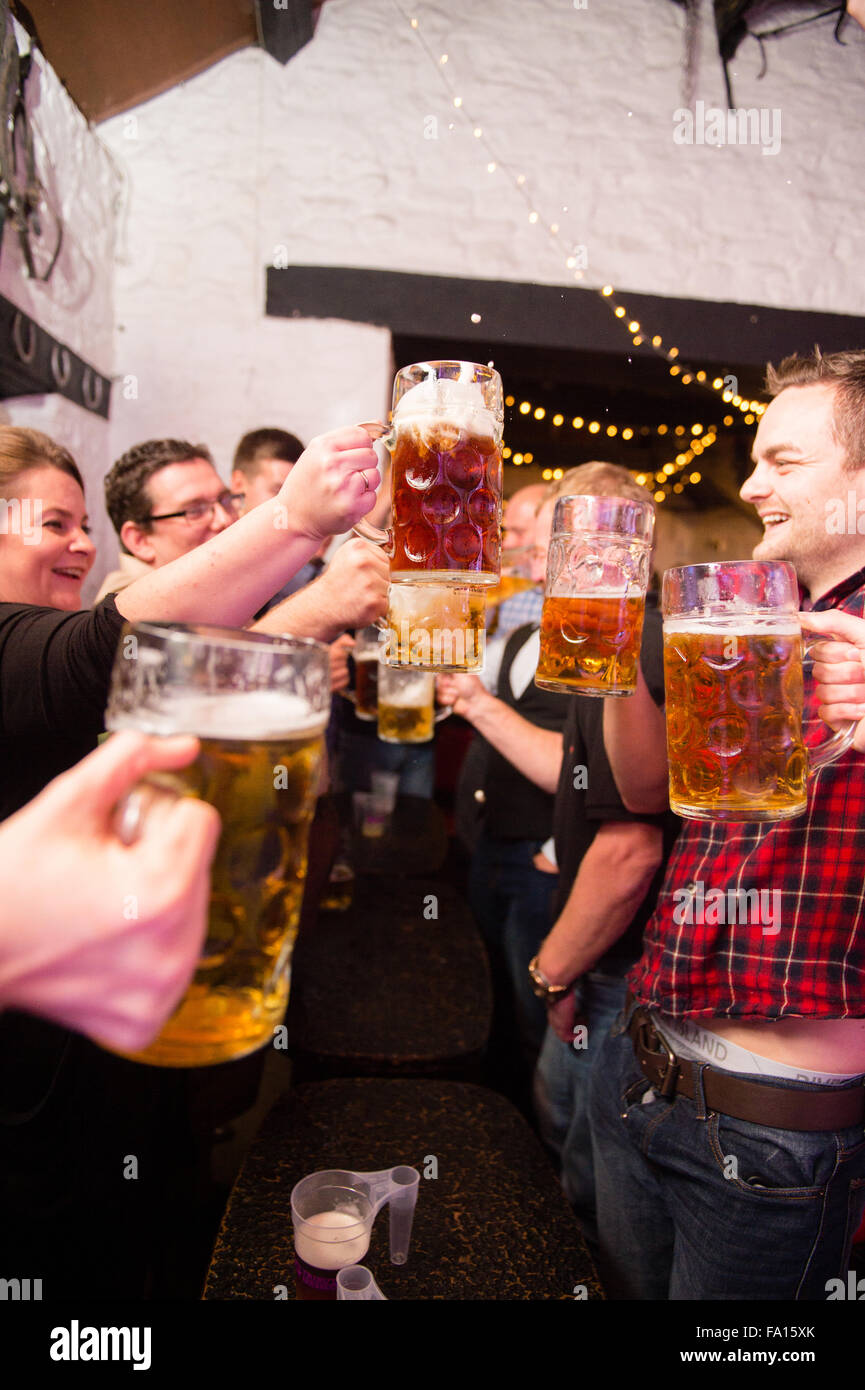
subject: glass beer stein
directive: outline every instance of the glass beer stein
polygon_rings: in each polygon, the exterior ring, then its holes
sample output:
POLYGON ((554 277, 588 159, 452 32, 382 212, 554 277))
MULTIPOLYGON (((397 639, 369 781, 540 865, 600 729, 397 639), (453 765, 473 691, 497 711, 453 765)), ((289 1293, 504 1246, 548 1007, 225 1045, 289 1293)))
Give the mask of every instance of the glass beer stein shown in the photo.
POLYGON ((369 626, 356 633, 355 646, 351 653, 355 666, 355 690, 354 694, 355 714, 360 720, 373 721, 377 718, 377 695, 379 659, 382 648, 382 635, 378 627, 369 626))
POLYGON ((432 674, 424 671, 389 667, 382 663, 379 673, 378 706, 378 738, 389 743, 425 743, 432 740, 434 726, 435 679, 432 674))
POLYGON ((328 647, 312 640, 270 636, 212 627, 140 623, 125 629, 114 665, 105 725, 111 730, 134 729, 153 735, 194 734, 201 740, 199 756, 187 769, 150 774, 117 808, 119 835, 130 843, 149 799, 162 788, 207 800, 221 814, 222 830, 213 865, 207 936, 192 983, 155 1041, 132 1057, 137 1061, 175 1067, 217 1063, 246 1055, 273 1039, 273 1028, 281 1023, 288 998, 290 961, 297 930, 306 871, 308 833, 315 806, 330 699, 328 647))
POLYGON ((854 725, 836 734, 816 749, 803 740, 803 652, 817 637, 804 644, 798 618, 798 587, 794 567, 786 562, 745 561, 702 564, 668 570, 663 578, 664 660, 671 809, 684 818, 726 821, 769 821, 793 818, 806 811, 808 773, 838 758, 852 744, 854 725))
MULTIPOLYGON (((391 455, 392 528, 384 533, 361 521, 354 530, 385 547, 390 559, 391 582, 449 582, 478 585, 496 585, 499 576, 501 543, 503 399, 501 377, 492 367, 462 361, 438 361, 411 365, 398 371, 394 382, 391 431, 383 439, 391 455)), ((381 438, 382 426, 364 426, 381 438)))
POLYGON ((654 513, 651 504, 612 496, 565 496, 556 502, 547 561, 545 592, 540 631, 540 655, 534 683, 545 689, 603 697, 632 695, 636 686, 646 594, 650 575, 654 513))
POLYGON ((397 667, 418 667, 431 672, 475 672, 481 670, 484 663, 486 635, 485 589, 479 586, 432 583, 398 583, 389 585, 387 617, 384 622, 385 640, 381 650, 381 663, 397 667))

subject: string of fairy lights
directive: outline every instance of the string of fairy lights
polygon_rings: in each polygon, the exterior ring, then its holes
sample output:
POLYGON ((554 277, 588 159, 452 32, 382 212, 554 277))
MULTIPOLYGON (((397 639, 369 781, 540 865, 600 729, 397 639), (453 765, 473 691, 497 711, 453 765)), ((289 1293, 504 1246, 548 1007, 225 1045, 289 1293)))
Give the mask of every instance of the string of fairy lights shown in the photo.
MULTIPOLYGON (((449 53, 440 51, 427 37, 414 4, 410 12, 396 0, 394 6, 410 27, 442 83, 457 118, 463 120, 487 155, 487 175, 505 177, 526 206, 529 223, 545 232, 556 253, 575 282, 584 280, 584 248, 576 244, 569 245, 560 223, 541 214, 524 170, 503 157, 479 120, 467 104, 457 82, 451 78, 452 67, 449 53)), ((686 387, 694 386, 711 392, 740 413, 741 421, 728 414, 723 419, 723 427, 730 428, 737 423, 751 424, 763 414, 766 405, 743 397, 725 379, 679 361, 680 349, 630 315, 614 285, 607 283, 594 290, 629 336, 632 346, 647 346, 668 364, 669 375, 686 387)), ((709 426, 705 433, 695 425, 680 428, 691 438, 687 450, 681 451, 654 474, 636 474, 638 481, 653 478, 657 485, 655 499, 662 502, 670 493, 684 491, 685 480, 669 481, 693 461, 695 442, 702 438, 701 453, 707 446, 709 433, 721 427, 709 426), (678 462, 690 453, 686 463, 678 462)), ((629 441, 654 431, 661 435, 667 427, 621 426, 576 417, 570 423, 575 430, 587 429, 588 433, 629 441)), ((543 421, 547 409, 521 401, 519 412, 543 421)), ((506 449, 504 455, 517 465, 533 462, 533 453, 512 454, 506 449)), ((554 412, 551 422, 558 427, 565 424, 564 412, 554 412)), ((689 472, 687 483, 698 483, 702 477, 698 469, 689 472)), ((562 470, 544 470, 552 477, 562 470)), ((480 315, 472 314, 472 322, 479 322, 480 315)))

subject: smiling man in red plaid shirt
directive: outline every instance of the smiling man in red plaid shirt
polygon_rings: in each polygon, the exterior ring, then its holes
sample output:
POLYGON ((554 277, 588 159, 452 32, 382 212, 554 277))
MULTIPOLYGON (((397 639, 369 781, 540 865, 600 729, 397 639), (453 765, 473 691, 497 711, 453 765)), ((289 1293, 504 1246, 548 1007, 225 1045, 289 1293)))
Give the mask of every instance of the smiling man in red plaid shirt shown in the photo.
MULTIPOLYGON (((764 823, 686 822, 670 861, 655 913, 646 928, 643 956, 628 978, 633 996, 596 1069, 592 1109, 603 1275, 611 1297, 678 1299, 824 1299, 846 1271, 852 1237, 865 1205, 865 760, 852 750, 812 775, 806 812, 793 820, 764 823), (709 928, 710 918, 681 911, 682 903, 720 889, 729 904, 737 891, 755 889, 774 905, 770 920, 754 924, 750 912, 726 913, 738 920, 709 928)), ((865 613, 865 352, 819 355, 788 359, 768 374, 769 404, 755 437, 753 471, 740 491, 765 524, 754 559, 792 561, 808 607, 865 613)), ((644 687, 632 700, 605 702, 605 744, 624 802, 633 811, 657 811, 664 803, 667 773, 662 717, 644 687)), ((806 667, 805 738, 811 744, 826 736, 806 667)))

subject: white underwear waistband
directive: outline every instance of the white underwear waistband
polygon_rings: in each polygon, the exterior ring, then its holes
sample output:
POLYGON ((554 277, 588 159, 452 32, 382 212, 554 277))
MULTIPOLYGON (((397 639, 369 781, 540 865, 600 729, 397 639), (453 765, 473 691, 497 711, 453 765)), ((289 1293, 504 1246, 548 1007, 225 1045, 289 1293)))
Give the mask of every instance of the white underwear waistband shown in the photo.
POLYGON ((843 1085, 862 1076, 861 1072, 846 1074, 817 1072, 776 1061, 751 1052, 745 1048, 700 1026, 699 1021, 683 1018, 674 1018, 652 1009, 651 1014, 652 1021, 675 1054, 683 1059, 705 1062, 719 1069, 746 1074, 770 1076, 826 1086, 843 1085))

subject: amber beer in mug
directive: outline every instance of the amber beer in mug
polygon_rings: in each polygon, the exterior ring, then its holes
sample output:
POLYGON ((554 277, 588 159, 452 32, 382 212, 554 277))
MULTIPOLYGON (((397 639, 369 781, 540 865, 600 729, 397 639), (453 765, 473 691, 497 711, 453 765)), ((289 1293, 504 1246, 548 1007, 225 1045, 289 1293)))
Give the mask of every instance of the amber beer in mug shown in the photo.
MULTIPOLYGON (((391 581, 446 582, 494 586, 499 578, 501 546, 503 401, 501 377, 492 367, 461 361, 434 361, 407 366, 397 373, 394 384, 391 428, 383 442, 391 454, 391 531, 382 532, 361 521, 354 530, 386 547, 390 558, 391 581)), ((381 426, 367 426, 377 439, 386 434, 381 426)))
POLYGON ((355 665, 355 715, 362 720, 371 721, 377 719, 377 698, 379 659, 382 648, 379 629, 375 627, 368 627, 358 632, 352 654, 355 665))
POLYGON ((385 638, 381 656, 382 662, 395 667, 419 667, 429 671, 475 672, 482 668, 485 654, 485 589, 475 585, 398 583, 389 585, 385 638))
POLYGON ((726 821, 772 821, 795 817, 806 811, 808 772, 838 757, 851 745, 852 726, 814 750, 803 739, 803 642, 798 617, 798 588, 794 569, 789 563, 750 561, 689 566, 666 571, 663 584, 665 690, 671 810, 686 818, 726 821))
POLYGON ((377 695, 379 663, 378 658, 361 657, 356 660, 355 691, 355 713, 359 719, 371 721, 377 717, 377 695))
POLYGON ((379 675, 378 737, 388 743, 427 743, 433 738, 434 718, 435 683, 433 675, 424 671, 400 669, 382 664, 379 675))
POLYGON ((604 697, 632 695, 636 688, 646 591, 649 582, 654 513, 650 503, 609 496, 574 496, 560 498, 556 504, 547 561, 545 592, 540 631, 540 655, 534 683, 545 689, 604 697))
POLYGON ((137 818, 147 813, 147 799, 161 788, 207 800, 221 814, 222 830, 211 872, 212 884, 206 941, 193 980, 155 1042, 131 1056, 138 1061, 173 1067, 214 1064, 246 1055, 273 1039, 273 1029, 282 1022, 288 997, 290 960, 297 931, 306 870, 308 833, 315 806, 330 699, 327 648, 316 642, 207 627, 141 625, 130 628, 122 638, 114 667, 106 723, 111 730, 131 728, 155 735, 196 734, 201 744, 198 759, 184 770, 149 775, 119 809, 120 834, 132 839, 137 818))

